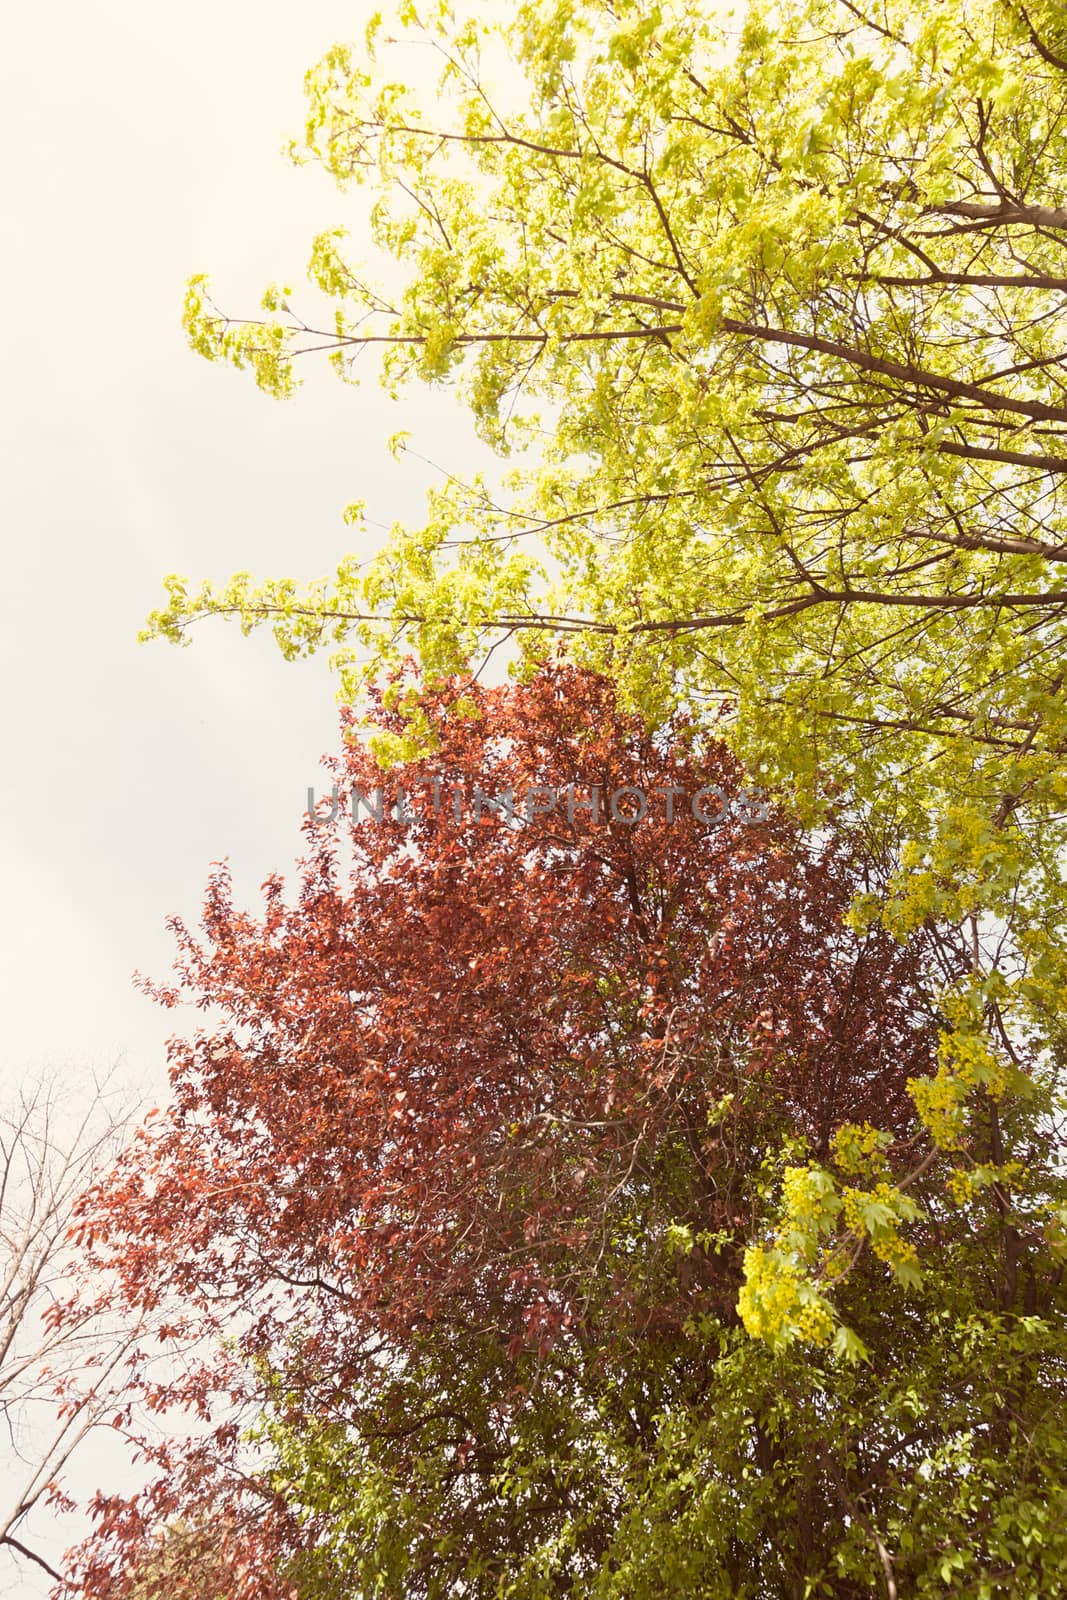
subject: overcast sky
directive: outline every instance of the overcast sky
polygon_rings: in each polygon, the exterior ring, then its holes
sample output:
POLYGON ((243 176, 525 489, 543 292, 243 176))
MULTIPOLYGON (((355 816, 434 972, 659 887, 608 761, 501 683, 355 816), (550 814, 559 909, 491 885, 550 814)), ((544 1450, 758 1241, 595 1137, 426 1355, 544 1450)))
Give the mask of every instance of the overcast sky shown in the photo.
MULTIPOLYGON (((154 1096, 165 1081, 163 1039, 181 1024, 134 989, 132 971, 166 977, 173 948, 163 920, 174 911, 195 920, 211 861, 230 858, 240 899, 252 906, 268 872, 289 872, 300 845, 299 818, 321 755, 338 744, 334 683, 323 660, 287 665, 269 640, 210 624, 187 650, 135 641, 168 571, 222 579, 237 569, 310 578, 326 574, 353 544, 340 512, 357 496, 380 522, 419 517, 431 471, 388 454, 386 437, 404 427, 425 455, 464 471, 479 452, 454 398, 414 393, 392 406, 372 381, 354 391, 320 368, 291 403, 269 401, 246 376, 214 367, 187 352, 179 322, 185 279, 207 270, 226 309, 249 310, 269 280, 300 282, 314 231, 343 222, 359 228, 360 194, 344 197, 317 168, 292 169, 279 150, 303 126, 302 73, 336 38, 361 39, 370 7, 328 1, 305 7, 198 0, 171 11, 136 3, 19 7, 8 16, 0 75, 3 140, 3 477, 4 581, 0 598, 4 704, 2 850, 4 879, 2 1079, 6 1087, 41 1067, 60 1066, 76 1094, 84 1070, 121 1060, 125 1079, 154 1096)), ((32 1578, 15 1587, 0 1569, 0 1592, 13 1600, 44 1592, 32 1578)))

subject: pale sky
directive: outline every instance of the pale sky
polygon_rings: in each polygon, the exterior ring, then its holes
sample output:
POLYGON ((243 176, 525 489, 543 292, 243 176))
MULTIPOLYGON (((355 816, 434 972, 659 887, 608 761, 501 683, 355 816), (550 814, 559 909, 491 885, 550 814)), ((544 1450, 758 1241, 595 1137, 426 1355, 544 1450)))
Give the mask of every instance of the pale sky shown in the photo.
MULTIPOLYGON (((326 574, 353 544, 340 512, 355 497, 381 522, 419 517, 430 470, 388 454, 384 440, 403 427, 423 454, 463 472, 481 455, 455 399, 415 392, 391 406, 368 375, 363 389, 344 387, 323 367, 291 403, 269 401, 247 377, 209 365, 187 351, 179 323, 185 278, 205 269, 227 310, 248 311, 271 279, 300 283, 313 232, 342 222, 359 228, 360 195, 343 196, 317 168, 292 169, 279 150, 303 126, 302 74, 336 38, 361 39, 370 7, 328 1, 303 7, 197 0, 171 11, 128 1, 92 6, 63 1, 9 12, 0 67, 5 245, 0 261, 4 308, 2 523, 5 543, 0 628, 5 703, 0 840, 7 903, 3 926, 3 1085, 49 1063, 69 1072, 74 1094, 84 1068, 122 1061, 125 1080, 155 1097, 165 1082, 163 1040, 182 1020, 156 1008, 131 985, 132 970, 167 977, 172 947, 163 919, 175 912, 195 921, 211 861, 230 858, 240 899, 251 906, 267 873, 290 870, 300 846, 299 818, 321 754, 337 745, 335 686, 323 660, 287 665, 270 640, 211 624, 187 651, 134 640, 169 571, 222 579, 237 569, 310 578, 326 574)), ((43 1594, 48 1580, 16 1579, 0 1555, 0 1593, 12 1600, 43 1594)), ((54 1558, 77 1530, 41 1529, 41 1545, 54 1558)), ((90 1485, 100 1480, 104 1455, 82 1463, 90 1485)))

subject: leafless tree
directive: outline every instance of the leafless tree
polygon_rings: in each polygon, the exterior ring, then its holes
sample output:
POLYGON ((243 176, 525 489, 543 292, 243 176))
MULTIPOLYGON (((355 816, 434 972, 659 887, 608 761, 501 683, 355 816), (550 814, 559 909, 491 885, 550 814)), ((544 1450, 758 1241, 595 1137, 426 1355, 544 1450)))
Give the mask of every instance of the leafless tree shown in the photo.
POLYGON ((55 1073, 27 1083, 0 1102, 0 1419, 4 1433, 4 1453, 15 1465, 0 1493, 0 1549, 18 1563, 30 1562, 58 1581, 62 1575, 31 1542, 30 1515, 50 1503, 55 1510, 74 1507, 62 1485, 64 1471, 91 1430, 112 1418, 121 1400, 125 1364, 140 1332, 129 1318, 116 1314, 100 1285, 83 1285, 78 1251, 69 1236, 74 1202, 91 1181, 110 1165, 130 1120, 130 1102, 105 1079, 66 1083, 55 1073))

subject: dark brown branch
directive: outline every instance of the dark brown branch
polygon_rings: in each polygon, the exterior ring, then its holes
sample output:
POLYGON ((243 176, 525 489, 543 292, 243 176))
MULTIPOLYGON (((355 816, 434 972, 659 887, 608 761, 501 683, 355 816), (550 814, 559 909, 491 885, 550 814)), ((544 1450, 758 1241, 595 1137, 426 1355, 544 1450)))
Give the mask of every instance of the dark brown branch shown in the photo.
POLYGON ((1055 562, 1067 561, 1067 545, 1049 546, 1037 540, 1022 537, 959 534, 953 535, 942 532, 923 531, 918 537, 961 548, 1015 555, 1033 555, 1055 562))
POLYGON ((838 358, 859 369, 886 376, 951 395, 957 398, 975 400, 986 409, 1007 411, 1037 420, 1067 421, 1067 407, 1050 405, 1036 400, 1022 400, 990 390, 981 385, 968 383, 888 358, 875 356, 851 346, 817 336, 776 329, 723 317, 721 323, 723 329, 765 342, 785 344, 838 358))
MULTIPOLYGON (((821 717, 864 727, 925 734, 935 736, 943 736, 946 730, 919 720, 903 718, 881 718, 842 713, 820 708, 816 714, 821 717)), ((972 728, 969 733, 973 741, 1002 751, 1020 751, 1023 747, 1019 741, 978 734, 972 728)), ((975 720, 967 713, 936 707, 930 709, 933 717, 943 716, 969 722, 975 720)), ((1003 719, 989 718, 990 723, 999 722, 1003 719)), ((1004 720, 1004 726, 1012 725, 1004 720)))
MULTIPOLYGON (((872 354, 837 341, 723 317, 719 325, 727 332, 769 343, 791 346, 834 357, 857 369, 886 376, 962 399, 974 400, 985 409, 1006 412, 1036 420, 1067 422, 1067 407, 1007 396, 982 385, 964 382, 933 371, 872 354)), ((303 325, 296 330, 327 341, 314 349, 337 349, 381 344, 418 346, 427 343, 426 334, 352 334, 339 337, 303 325)), ((683 331, 681 323, 624 329, 586 330, 560 335, 561 344, 615 340, 644 339, 664 340, 683 331)), ((456 334, 452 343, 461 346, 492 343, 524 343, 547 344, 550 335, 543 332, 480 332, 456 334)), ((252 319, 219 318, 210 319, 225 325, 266 325, 252 319)), ((293 354, 311 353, 307 349, 293 354)))
POLYGON ((1067 290, 1067 278, 1051 275, 948 272, 936 269, 927 276, 906 276, 858 273, 850 274, 851 278, 888 287, 938 287, 943 286, 992 287, 1063 291, 1067 290))
POLYGON ((26 1546, 19 1540, 9 1533, 0 1535, 0 1544, 6 1544, 28 1559, 34 1562, 58 1582, 64 1582, 62 1575, 42 1557, 26 1546))
POLYGON ((979 202, 959 201, 942 203, 924 208, 924 215, 943 215, 956 216, 986 226, 993 227, 1006 224, 1026 224, 1034 227, 1057 230, 1067 230, 1067 208, 1015 203, 1002 203, 998 205, 979 202))
POLYGON ((1062 71, 1067 71, 1067 60, 1056 55, 1050 48, 1046 46, 1037 33, 1024 7, 1019 5, 1019 13, 1028 31, 1031 41, 1041 57, 1049 64, 1062 71))
MULTIPOLYGON (((834 590, 824 588, 818 580, 808 576, 816 592, 764 611, 761 621, 775 621, 794 616, 814 606, 868 604, 889 607, 953 611, 1031 607, 1058 609, 1067 605, 1067 590, 1041 593, 988 593, 949 595, 902 594, 854 589, 834 590)), ((536 614, 521 615, 503 614, 464 624, 472 627, 567 632, 595 632, 611 636, 630 636, 647 633, 675 634, 719 627, 739 627, 747 625, 749 607, 726 613, 708 614, 690 618, 640 622, 624 625, 580 617, 536 614)), ((383 614, 267 605, 245 606, 208 607, 201 615, 235 615, 263 618, 295 616, 319 618, 324 628, 340 623, 392 624, 397 627, 424 626, 442 620, 423 614, 383 614)), ((189 617, 179 626, 186 626, 198 619, 189 617)))
POLYGON ((1067 457, 1008 450, 947 441, 937 444, 937 451, 966 459, 989 460, 1022 466, 1045 472, 1062 473, 1067 472, 1067 457))

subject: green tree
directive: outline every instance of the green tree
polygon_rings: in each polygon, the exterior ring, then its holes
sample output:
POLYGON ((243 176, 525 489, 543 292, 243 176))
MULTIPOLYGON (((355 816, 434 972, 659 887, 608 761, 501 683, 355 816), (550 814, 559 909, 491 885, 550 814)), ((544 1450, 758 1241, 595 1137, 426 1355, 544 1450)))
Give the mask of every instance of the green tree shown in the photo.
POLYGON ((1061 1425, 1067 1362, 1062 1293, 1038 1315, 1013 1320, 993 1311, 981 1286, 988 1257, 961 1247, 958 1236, 916 1303, 907 1305, 869 1270, 850 1282, 846 1310, 870 1343, 870 1361, 856 1368, 795 1350, 778 1354, 711 1318, 686 1334, 630 1343, 569 1337, 545 1359, 509 1360, 492 1340, 462 1327, 434 1328, 369 1393, 319 1396, 279 1370, 256 1436, 273 1454, 271 1481, 303 1529, 305 1547, 282 1568, 305 1600, 377 1594, 411 1600, 434 1596, 654 1600, 663 1595, 719 1600, 864 1600, 873 1595, 1045 1600, 1067 1583, 1067 1445, 1061 1425))
MULTIPOLYGON (((374 287, 334 232, 314 241, 310 275, 335 308, 325 328, 302 318, 288 289, 270 288, 260 319, 233 321, 216 310, 202 276, 190 283, 185 321, 194 349, 250 369, 270 393, 291 392, 296 355, 327 347, 342 376, 368 346, 382 346, 384 379, 458 383, 484 438, 519 464, 497 482, 448 483, 432 496, 425 526, 399 532, 367 568, 347 558, 327 583, 236 578, 218 589, 174 578, 148 632, 175 639, 211 613, 271 626, 288 655, 333 646, 349 698, 370 671, 414 647, 428 681, 468 666, 489 641, 515 640, 528 667, 562 636, 576 657, 613 675, 625 700, 655 724, 679 704, 726 713, 722 724, 754 777, 781 790, 810 822, 844 796, 898 866, 886 892, 853 905, 856 926, 880 917, 899 936, 933 920, 967 934, 973 958, 946 998, 941 1063, 914 1093, 931 1140, 1013 1205, 1005 1161, 974 1154, 977 1124, 1027 1087, 1017 1065, 1027 1049, 1055 1065, 1064 1050, 1064 843, 1065 448, 1064 291, 1067 286, 1067 26, 1052 3, 759 0, 728 16, 701 5, 529 0, 487 18, 405 4, 395 45, 376 18, 361 53, 337 45, 308 77, 308 122, 298 156, 370 191, 376 241, 394 259, 396 287, 374 287), (442 77, 425 110, 388 61, 406 42, 431 46, 442 77)), ((780 1225, 752 1252, 743 1309, 749 1331, 771 1341, 798 1331, 778 1291, 820 1265, 845 1192, 825 1167, 784 1186, 780 1225)), ((894 1172, 883 1202, 907 1224, 912 1167, 894 1172)), ((415 722, 394 753, 411 756, 424 732, 415 722)))

